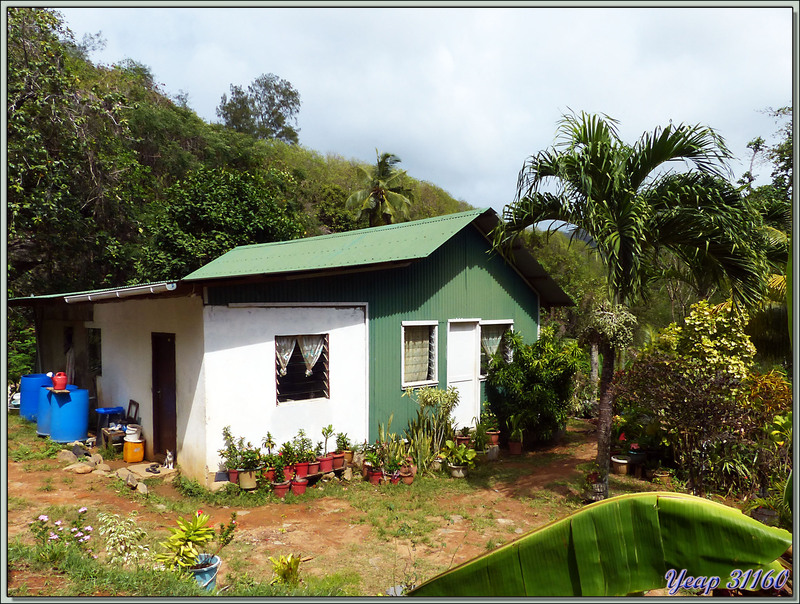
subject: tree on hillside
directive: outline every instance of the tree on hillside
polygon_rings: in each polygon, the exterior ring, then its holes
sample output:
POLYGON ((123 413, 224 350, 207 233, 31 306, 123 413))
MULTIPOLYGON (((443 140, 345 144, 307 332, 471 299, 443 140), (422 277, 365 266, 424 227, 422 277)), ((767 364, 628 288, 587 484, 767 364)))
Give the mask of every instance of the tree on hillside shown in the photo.
POLYGON ((368 170, 358 165, 358 171, 363 188, 351 194, 346 201, 347 208, 358 212, 358 218, 368 217, 370 227, 407 221, 412 203, 412 193, 405 183, 406 172, 395 167, 401 160, 396 155, 389 153, 380 154, 376 148, 377 163, 368 170))
POLYGON ((125 248, 138 231, 133 220, 136 185, 142 175, 127 145, 130 134, 126 120, 127 98, 107 82, 97 81, 81 59, 74 56, 61 40, 72 40, 72 34, 64 25, 59 14, 45 9, 9 8, 7 26, 7 143, 8 197, 7 201, 9 286, 15 296, 65 287, 76 288, 97 286, 118 280, 127 269, 125 248))
POLYGON ((263 174, 242 173, 223 169, 207 169, 201 168, 167 190, 163 211, 158 214, 146 230, 147 243, 137 264, 140 281, 181 278, 237 246, 294 239, 303 236, 303 225, 289 203, 295 184, 290 174, 272 169, 263 174))
MULTIPOLYGON (((725 281, 736 304, 757 302, 763 289, 766 264, 759 250, 758 214, 723 177, 730 154, 722 139, 709 127, 670 124, 645 134, 633 145, 625 144, 618 136, 615 119, 582 113, 566 115, 560 120, 555 146, 528 158, 519 175, 516 199, 504 209, 504 222, 495 233, 495 248, 502 251, 528 227, 550 219, 574 225, 591 237, 594 248, 606 267, 608 289, 614 305, 631 305, 646 294, 649 281, 654 275, 660 252, 667 250, 695 271, 711 274, 716 280, 725 281), (671 162, 683 162, 686 170, 680 171, 669 169, 671 162)), ((609 337, 601 342, 603 361, 599 395, 598 458, 606 490, 609 465, 612 411, 610 386, 618 353, 609 337)))
POLYGON ((271 72, 258 77, 248 86, 246 92, 241 86, 230 84, 230 98, 224 93, 216 110, 217 116, 221 118, 225 126, 261 139, 275 139, 295 144, 299 141, 296 116, 300 108, 300 95, 287 80, 282 79, 271 72))

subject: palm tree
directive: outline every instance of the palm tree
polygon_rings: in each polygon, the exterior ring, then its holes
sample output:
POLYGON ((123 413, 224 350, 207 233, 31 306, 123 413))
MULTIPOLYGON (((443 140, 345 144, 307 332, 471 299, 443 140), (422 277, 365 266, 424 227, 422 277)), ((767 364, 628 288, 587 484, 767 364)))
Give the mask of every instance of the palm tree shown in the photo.
MULTIPOLYGON (((504 209, 504 223, 495 232, 495 248, 504 254, 511 253, 512 243, 525 229, 543 221, 562 221, 578 227, 574 233, 588 235, 606 268, 609 294, 614 305, 631 305, 646 296, 648 283, 658 275, 658 261, 665 251, 690 269, 698 279, 725 283, 735 304, 753 303, 760 298, 767 266, 759 250, 756 228, 761 216, 724 178, 730 153, 722 140, 711 128, 674 124, 644 134, 632 147, 618 137, 615 119, 582 113, 565 115, 559 123, 555 146, 528 158, 520 172, 515 200, 504 209), (684 169, 680 171, 670 167, 675 162, 682 162, 684 169)), ((597 460, 606 482, 610 458, 611 402, 610 388, 618 345, 611 338, 602 343, 603 364, 599 392, 599 431, 597 460)))
POLYGON ((370 227, 401 222, 408 220, 412 196, 411 190, 404 186, 403 180, 406 175, 405 170, 399 170, 395 167, 401 160, 396 155, 389 153, 380 154, 376 148, 377 163, 368 170, 360 166, 357 167, 364 188, 353 193, 346 201, 345 205, 349 209, 358 211, 357 219, 368 216, 370 227))

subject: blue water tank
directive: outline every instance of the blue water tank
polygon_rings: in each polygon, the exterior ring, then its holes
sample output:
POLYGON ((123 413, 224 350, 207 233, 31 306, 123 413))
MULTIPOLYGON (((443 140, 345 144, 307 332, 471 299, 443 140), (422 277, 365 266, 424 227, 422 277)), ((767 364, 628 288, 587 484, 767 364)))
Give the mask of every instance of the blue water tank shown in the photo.
POLYGON ((65 393, 51 393, 50 409, 51 413, 50 437, 54 442, 65 443, 76 441, 85 441, 88 437, 89 411, 89 394, 87 389, 76 389, 65 393))
POLYGON ((39 389, 43 386, 52 386, 52 379, 45 374, 30 374, 21 376, 20 391, 20 415, 28 421, 36 422, 37 418, 39 399, 39 389))
MULTIPOLYGON (((49 436, 51 431, 52 415, 51 408, 53 397, 57 395, 46 387, 41 387, 39 393, 38 409, 36 421, 37 421, 37 434, 40 436, 49 436)), ((79 388, 75 385, 67 385, 66 389, 71 391, 79 388)))

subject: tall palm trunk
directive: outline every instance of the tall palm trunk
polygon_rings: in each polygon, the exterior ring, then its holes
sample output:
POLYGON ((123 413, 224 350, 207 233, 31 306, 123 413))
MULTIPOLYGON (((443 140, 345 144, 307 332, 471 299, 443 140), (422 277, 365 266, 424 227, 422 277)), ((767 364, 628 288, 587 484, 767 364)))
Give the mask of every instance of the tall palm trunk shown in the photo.
POLYGON ((608 498, 608 476, 610 468, 611 445, 612 409, 612 399, 611 386, 615 368, 616 350, 607 342, 601 342, 600 349, 603 359, 600 381, 598 407, 598 448, 596 461, 599 467, 600 474, 603 478, 603 496, 608 498))

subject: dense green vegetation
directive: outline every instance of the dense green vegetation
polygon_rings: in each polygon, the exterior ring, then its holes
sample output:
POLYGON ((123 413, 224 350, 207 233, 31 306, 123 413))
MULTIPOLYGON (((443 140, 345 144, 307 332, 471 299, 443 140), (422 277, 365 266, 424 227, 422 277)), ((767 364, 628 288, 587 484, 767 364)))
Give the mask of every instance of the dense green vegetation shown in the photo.
MULTIPOLYGON (((302 237, 367 227, 370 219, 344 207, 348 197, 362 186, 359 163, 333 154, 326 156, 298 144, 298 134, 292 125, 300 108, 300 94, 289 83, 272 74, 264 74, 245 89, 232 83, 230 96, 223 95, 218 111, 223 123, 206 123, 186 105, 185 97, 170 98, 158 87, 148 67, 129 58, 113 65, 96 65, 86 58, 91 47, 102 42, 99 37, 78 42, 55 10, 11 7, 8 12, 8 296, 75 291, 177 278, 237 245, 302 237)), ((402 173, 397 182, 415 202, 403 218, 417 219, 471 209, 438 187, 402 173)), ((9 315, 9 375, 11 380, 32 369, 30 317, 15 309, 9 315)))

